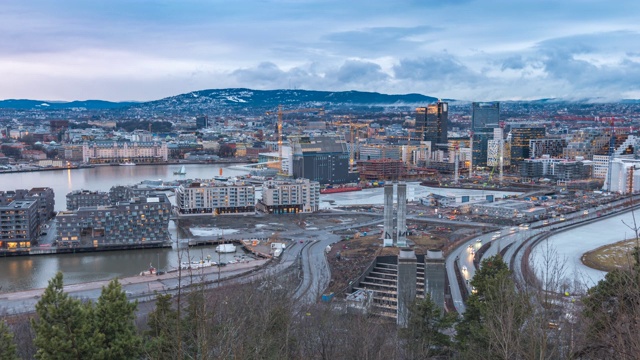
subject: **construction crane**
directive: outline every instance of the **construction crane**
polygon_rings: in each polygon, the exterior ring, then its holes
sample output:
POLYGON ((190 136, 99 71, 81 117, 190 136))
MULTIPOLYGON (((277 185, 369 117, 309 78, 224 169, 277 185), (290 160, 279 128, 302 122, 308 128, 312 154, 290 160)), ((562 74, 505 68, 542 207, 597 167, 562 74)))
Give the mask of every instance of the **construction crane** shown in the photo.
POLYGON ((282 175, 283 172, 282 164, 283 156, 283 114, 300 113, 317 113, 322 116, 324 115, 324 108, 304 108, 287 110, 283 110, 283 105, 278 105, 278 109, 277 112, 269 111, 265 113, 268 115, 273 115, 274 113, 278 115, 277 122, 278 148, 279 154, 279 170, 282 175))

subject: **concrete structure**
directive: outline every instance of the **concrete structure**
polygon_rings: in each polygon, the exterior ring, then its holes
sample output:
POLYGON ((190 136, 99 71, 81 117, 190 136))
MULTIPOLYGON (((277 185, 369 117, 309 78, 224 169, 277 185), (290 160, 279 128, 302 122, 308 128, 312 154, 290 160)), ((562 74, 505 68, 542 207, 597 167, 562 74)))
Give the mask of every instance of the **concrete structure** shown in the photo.
POLYGON ((445 263, 445 259, 441 250, 429 250, 428 251, 424 259, 424 288, 425 294, 429 294, 432 301, 444 312, 445 300, 445 280, 446 276, 445 263))
POLYGON ((262 197, 256 205, 259 210, 268 213, 311 213, 319 210, 320 200, 320 184, 315 181, 310 181, 307 179, 297 179, 293 181, 276 181, 274 180, 265 182, 262 187, 262 197))
POLYGON ((472 102, 471 129, 475 131, 482 128, 493 127, 498 127, 500 120, 500 102, 472 102))
POLYGON ((83 145, 83 161, 86 163, 152 163, 167 162, 169 152, 166 142, 127 142, 105 141, 99 142, 85 142, 83 145))
POLYGON ((171 205, 166 195, 158 192, 155 196, 134 198, 126 202, 121 202, 112 206, 102 206, 82 207, 74 211, 65 211, 58 213, 57 238, 58 245, 63 247, 125 245, 152 243, 161 243, 170 241, 170 235, 168 231, 168 226, 171 210, 171 205))
POLYGON ((67 210, 71 211, 76 210, 81 207, 100 206, 107 206, 112 204, 109 193, 102 191, 76 190, 71 192, 66 195, 66 204, 67 210))
POLYGON ((384 187, 384 202, 383 241, 383 246, 387 247, 389 246, 393 246, 393 225, 394 221, 393 216, 393 195, 394 187, 392 183, 386 183, 384 187))
POLYGON ((397 184, 397 200, 398 204, 397 209, 397 230, 396 243, 398 247, 407 247, 407 230, 406 219, 407 207, 406 192, 407 186, 405 182, 401 182, 397 184))
POLYGON ((401 249, 398 256, 397 273, 397 324, 401 327, 407 327, 409 322, 410 308, 416 297, 417 293, 417 260, 415 252, 410 249, 401 249))
POLYGON ((357 161, 357 167, 361 180, 392 180, 402 178, 406 175, 407 171, 405 163, 401 160, 385 159, 380 159, 376 160, 363 160, 357 161))
POLYGON ((177 211, 181 215, 194 214, 212 214, 217 215, 222 214, 255 213, 255 189, 253 185, 241 183, 223 183, 214 181, 209 183, 194 182, 187 185, 182 185, 175 190, 177 211))

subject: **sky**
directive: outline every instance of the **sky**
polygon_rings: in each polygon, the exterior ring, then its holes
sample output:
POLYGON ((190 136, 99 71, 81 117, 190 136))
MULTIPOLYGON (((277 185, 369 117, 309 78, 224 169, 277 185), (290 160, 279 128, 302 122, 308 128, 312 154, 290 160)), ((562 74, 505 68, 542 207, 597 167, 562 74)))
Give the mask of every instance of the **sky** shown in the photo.
POLYGON ((394 94, 418 93, 435 97, 470 101, 598 98, 608 100, 640 97, 640 1, 544 0, 365 0, 48 0, 1 0, 0 5, 0 99, 79 100, 91 99, 147 101, 203 89, 227 88, 324 90, 329 91, 357 90, 394 94))

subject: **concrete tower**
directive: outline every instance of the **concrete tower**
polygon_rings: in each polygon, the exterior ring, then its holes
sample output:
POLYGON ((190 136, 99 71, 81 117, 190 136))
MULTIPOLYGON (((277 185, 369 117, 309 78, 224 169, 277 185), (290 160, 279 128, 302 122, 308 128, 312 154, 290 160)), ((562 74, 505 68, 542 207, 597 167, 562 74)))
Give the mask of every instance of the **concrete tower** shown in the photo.
POLYGON ((407 327, 409 320, 409 308, 413 301, 415 300, 417 291, 417 259, 414 251, 410 249, 401 249, 398 257, 397 292, 397 324, 401 327, 407 327))
POLYGON ((384 211, 383 246, 387 247, 389 246, 393 246, 393 226, 394 222, 393 209, 393 188, 394 188, 392 183, 385 183, 384 190, 384 211))
POLYGON ((424 278, 425 284, 424 288, 425 290, 425 294, 430 294, 432 301, 444 311, 445 272, 445 260, 441 250, 428 250, 424 260, 425 264, 425 273, 424 278))
POLYGON ((407 186, 405 182, 400 182, 397 186, 397 200, 398 204, 397 211, 397 247, 407 247, 407 228, 406 224, 407 202, 406 192, 407 186))

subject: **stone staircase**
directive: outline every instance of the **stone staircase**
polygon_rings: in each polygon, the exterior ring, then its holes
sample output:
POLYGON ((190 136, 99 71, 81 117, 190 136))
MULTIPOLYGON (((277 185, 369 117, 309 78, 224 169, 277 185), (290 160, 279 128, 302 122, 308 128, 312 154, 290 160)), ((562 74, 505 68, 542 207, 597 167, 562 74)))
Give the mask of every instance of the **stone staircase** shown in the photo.
MULTIPOLYGON (((382 317, 397 318, 397 264, 381 263, 377 263, 374 268, 370 271, 358 285, 353 288, 355 290, 363 289, 364 290, 371 290, 374 292, 372 306, 372 313, 382 317)), ((417 263, 417 298, 424 298, 424 264, 417 263)))

